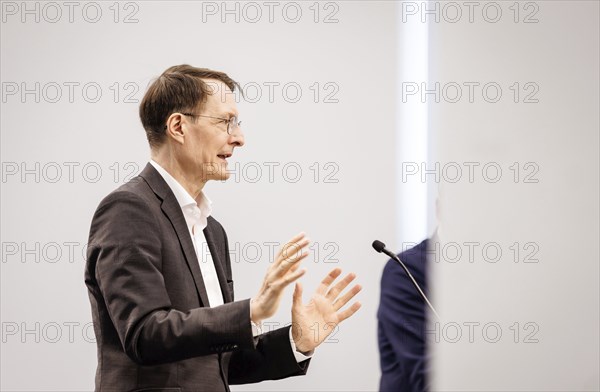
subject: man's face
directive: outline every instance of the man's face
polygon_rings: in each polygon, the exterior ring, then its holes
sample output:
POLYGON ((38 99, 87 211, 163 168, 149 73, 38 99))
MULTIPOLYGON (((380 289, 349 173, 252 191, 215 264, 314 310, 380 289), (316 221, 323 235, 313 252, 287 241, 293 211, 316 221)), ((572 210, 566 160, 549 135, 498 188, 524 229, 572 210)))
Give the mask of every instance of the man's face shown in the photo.
POLYGON ((232 156, 235 147, 241 147, 244 143, 244 136, 241 129, 235 125, 231 123, 231 135, 227 133, 228 120, 233 117, 237 117, 238 113, 233 92, 222 82, 213 80, 204 81, 212 88, 213 94, 208 96, 201 109, 196 109, 192 114, 214 117, 216 118, 184 116, 182 118, 183 143, 180 150, 183 166, 187 175, 191 175, 195 180, 205 182, 209 180, 225 180, 229 178, 230 174, 227 169, 227 159, 232 156))

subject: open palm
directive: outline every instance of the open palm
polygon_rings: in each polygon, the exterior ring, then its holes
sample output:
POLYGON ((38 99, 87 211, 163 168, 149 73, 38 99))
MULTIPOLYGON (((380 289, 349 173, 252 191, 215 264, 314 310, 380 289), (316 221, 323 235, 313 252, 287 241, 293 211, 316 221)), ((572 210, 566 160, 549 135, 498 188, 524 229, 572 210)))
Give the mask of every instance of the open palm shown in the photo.
POLYGON ((352 299, 362 288, 358 284, 341 296, 341 292, 357 277, 354 273, 350 273, 329 290, 329 287, 342 272, 340 268, 334 268, 323 280, 307 304, 302 304, 302 287, 300 283, 296 283, 293 299, 292 312, 292 334, 297 350, 304 353, 308 353, 321 344, 333 331, 337 325, 354 314, 362 305, 357 301, 344 311, 339 310, 352 299))

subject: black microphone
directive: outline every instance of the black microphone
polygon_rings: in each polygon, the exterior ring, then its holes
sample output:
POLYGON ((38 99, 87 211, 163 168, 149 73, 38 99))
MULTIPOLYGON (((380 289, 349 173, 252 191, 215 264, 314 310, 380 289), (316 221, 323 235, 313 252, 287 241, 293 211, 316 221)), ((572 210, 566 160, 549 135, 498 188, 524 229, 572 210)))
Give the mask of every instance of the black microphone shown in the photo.
POLYGON ((399 263, 402 267, 410 279, 412 283, 421 296, 434 314, 439 320, 439 316, 422 290, 408 269, 405 265, 396 254, 386 249, 385 244, 379 240, 375 240, 372 244, 373 248, 379 253, 384 253, 399 263))

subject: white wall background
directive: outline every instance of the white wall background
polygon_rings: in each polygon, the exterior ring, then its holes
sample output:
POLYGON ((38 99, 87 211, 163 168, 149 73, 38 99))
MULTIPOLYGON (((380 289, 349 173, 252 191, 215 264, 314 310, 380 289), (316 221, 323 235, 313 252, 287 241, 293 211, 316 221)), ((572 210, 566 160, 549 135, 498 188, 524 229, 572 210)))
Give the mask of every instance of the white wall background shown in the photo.
MULTIPOLYGON (((399 249, 432 230, 432 191, 411 210, 410 197, 442 184, 442 223, 446 242, 457 242, 464 258, 434 263, 435 303, 442 318, 434 357, 436 390, 598 390, 598 1, 539 1, 519 4, 517 22, 513 2, 495 2, 502 11, 501 19, 494 24, 494 2, 479 2, 469 23, 469 8, 459 2, 463 19, 447 22, 456 17, 448 2, 361 1, 280 3, 272 10, 257 2, 262 17, 246 2, 79 2, 69 22, 69 8, 57 2, 62 13, 42 2, 2 2, 0 77, 2 80, 0 151, 2 155, 1 221, 2 263, 0 264, 2 343, 0 390, 92 390, 96 360, 88 298, 83 281, 84 249, 93 211, 102 197, 142 169, 149 153, 136 110, 148 82, 169 66, 183 62, 225 71, 245 86, 255 102, 240 102, 247 144, 233 158, 239 169, 228 183, 211 183, 206 192, 214 200, 215 215, 227 229, 233 254, 237 299, 254 295, 268 265, 268 242, 283 242, 302 229, 315 241, 315 256, 306 263, 310 271, 304 279, 307 295, 323 275, 336 266, 358 272, 363 306, 315 356, 308 377, 235 387, 235 390, 377 390, 379 367, 375 331, 382 259, 369 247, 376 237, 399 249), (461 84, 465 96, 457 103, 409 94, 402 100, 403 83, 461 84), (463 180, 452 184, 452 172, 440 172, 441 178, 419 172, 402 180, 402 162, 457 162, 463 169, 463 180), (440 21, 428 24, 429 53, 414 53, 419 62, 428 57, 426 75, 415 65, 410 34, 423 33, 421 18, 431 22, 425 9, 439 8, 440 21), (474 183, 466 181, 466 162, 497 163, 504 172, 499 183, 488 182, 476 170, 474 183), (477 252, 471 264, 464 242, 499 243, 504 256, 493 264, 477 252), (493 105, 482 97, 480 87, 471 103, 464 82, 499 83, 504 95, 493 105), (496 323, 504 333, 498 343, 489 343, 494 331, 480 329, 487 323, 496 323), (464 322, 479 323, 471 343, 464 322), (460 325, 463 339, 452 344, 452 327, 460 325), (296 82, 303 96, 294 104, 295 90, 281 87, 296 82), (510 166, 519 162, 520 178, 515 184, 510 166), (536 103, 522 102, 537 84, 536 103), (533 248, 538 263, 522 263, 533 248), (537 183, 524 183, 524 175, 536 172, 537 183), (519 81, 519 102, 509 88, 519 81), (517 264, 511 247, 517 241, 520 252, 517 264), (418 151, 410 148, 413 142, 430 144, 418 151), (411 135, 410 118, 418 122, 418 131, 411 135), (303 171, 295 184, 293 166, 303 171), (96 3, 103 13, 94 24, 96 3), (40 91, 22 95, 23 87, 40 91), (270 182, 268 165, 276 165, 270 182), (95 85, 102 91, 95 102, 95 85)), ((288 299, 272 322, 290 322, 288 299)))

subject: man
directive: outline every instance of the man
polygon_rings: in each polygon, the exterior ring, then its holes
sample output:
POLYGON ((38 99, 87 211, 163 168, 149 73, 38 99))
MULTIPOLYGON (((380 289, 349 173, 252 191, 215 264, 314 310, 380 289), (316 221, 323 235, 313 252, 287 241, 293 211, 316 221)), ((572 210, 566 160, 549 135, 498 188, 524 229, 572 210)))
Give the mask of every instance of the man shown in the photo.
POLYGON ((223 228, 211 215, 211 202, 202 191, 208 180, 228 179, 227 162, 236 148, 245 145, 233 92, 238 84, 222 72, 182 65, 169 68, 151 84, 140 105, 140 115, 151 149, 151 160, 138 177, 118 188, 101 201, 91 223, 85 281, 88 288, 98 348, 98 365, 96 375, 96 391, 228 391, 230 384, 255 382, 305 374, 314 349, 325 340, 333 328, 326 329, 315 338, 309 327, 315 325, 337 324, 354 314, 361 305, 357 302, 344 310, 339 310, 359 292, 359 284, 340 295, 356 276, 350 273, 332 287, 333 282, 342 272, 337 268, 325 277, 308 304, 302 304, 302 286, 296 282, 292 308, 292 326, 260 335, 260 322, 276 313, 285 288, 304 274, 305 270, 299 268, 309 242, 302 232, 284 245, 267 271, 261 287, 254 298, 234 301, 233 282, 227 237, 223 228))
MULTIPOLYGON (((379 309, 377 314, 378 320, 378 335, 381 371, 380 392, 420 392, 428 389, 428 376, 426 346, 426 305, 401 266, 395 261, 390 259, 384 269, 381 280, 381 293, 379 309)), ((438 239, 435 233, 432 240, 426 239, 414 247, 403 252, 398 255, 424 292, 427 295, 427 279, 428 257, 432 251, 428 248, 438 239)))

